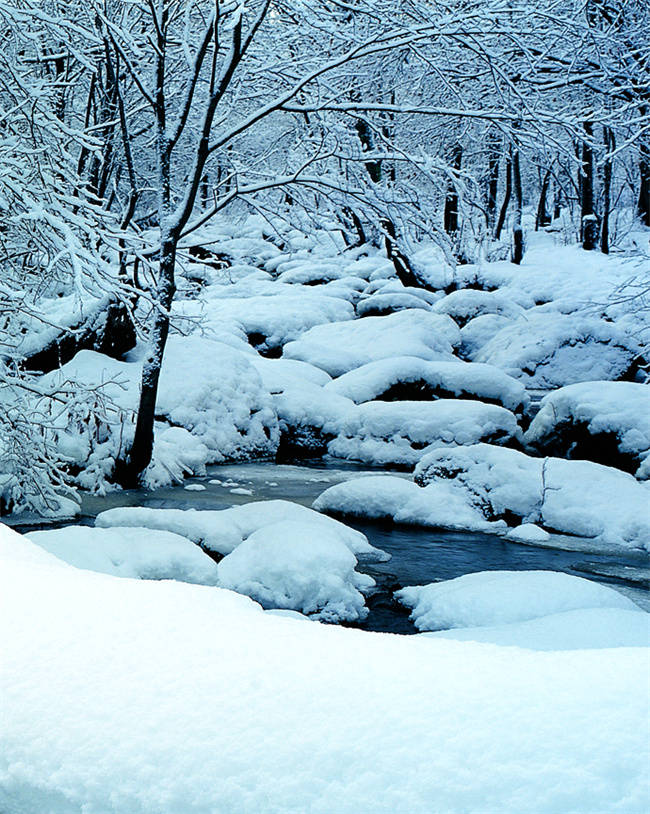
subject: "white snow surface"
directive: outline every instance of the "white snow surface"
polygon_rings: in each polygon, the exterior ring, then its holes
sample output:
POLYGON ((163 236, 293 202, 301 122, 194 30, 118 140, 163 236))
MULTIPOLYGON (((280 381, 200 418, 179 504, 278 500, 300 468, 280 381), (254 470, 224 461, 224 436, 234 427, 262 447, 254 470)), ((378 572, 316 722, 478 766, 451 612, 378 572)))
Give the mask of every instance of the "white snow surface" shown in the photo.
POLYGON ((642 612, 631 600, 609 587, 583 578, 559 572, 540 571, 490 571, 470 573, 454 579, 422 586, 408 586, 396 592, 395 597, 403 604, 412 609, 411 617, 419 630, 431 630, 498 625, 524 621, 567 611, 588 608, 617 608, 642 612))
POLYGON ((503 407, 470 400, 441 399, 434 401, 399 401, 393 402, 373 401, 364 403, 348 414, 338 429, 338 435, 327 446, 333 456, 381 465, 394 464, 414 466, 427 452, 440 446, 472 444, 482 441, 501 443, 522 439, 515 415, 503 407))
POLYGON ((264 613, 257 604, 230 591, 181 583, 130 580, 74 569, 4 527, 0 531, 0 633, 3 643, 0 695, 4 701, 0 738, 0 809, 15 814, 227 814, 401 814, 526 812, 530 814, 631 814, 650 808, 647 781, 647 651, 632 647, 548 653, 423 636, 376 635, 264 613))
POLYGON ((332 376, 338 376, 373 360, 407 355, 429 360, 451 359, 454 347, 460 344, 460 331, 450 317, 419 310, 409 309, 385 316, 365 317, 356 320, 317 326, 304 333, 300 338, 284 347, 283 356, 308 362, 324 370, 332 376))
POLYGON ((549 439, 557 430, 559 424, 583 425, 590 434, 610 433, 617 437, 619 452, 631 454, 638 458, 640 465, 640 474, 644 474, 643 463, 650 455, 650 386, 631 382, 588 381, 563 387, 545 396, 538 411, 525 436, 526 443, 543 450, 549 439))
POLYGON ((58 558, 76 567, 115 576, 155 580, 170 579, 206 585, 217 585, 217 565, 201 549, 186 537, 167 531, 155 531, 142 527, 98 528, 83 526, 71 526, 62 528, 33 532, 28 535, 29 539, 58 558))
POLYGON ((322 533, 329 536, 336 536, 356 557, 380 560, 388 559, 388 555, 370 544, 365 535, 335 520, 299 504, 283 500, 253 501, 252 502, 222 510, 206 510, 156 509, 140 507, 127 507, 110 509, 96 516, 96 526, 103 528, 142 526, 151 529, 166 530, 183 535, 210 550, 223 555, 229 554, 243 541, 259 530, 283 522, 296 522, 313 527, 312 538, 322 533))
POLYGON ((396 384, 424 383, 433 390, 440 390, 444 395, 496 402, 512 411, 521 411, 528 404, 529 398, 522 383, 509 376, 499 369, 490 365, 457 361, 428 361, 410 356, 403 356, 374 361, 355 369, 327 383, 325 389, 351 399, 357 403, 375 400, 396 384))
POLYGON ((372 577, 356 572, 357 561, 336 528, 293 520, 271 523, 254 532, 218 565, 219 582, 221 586, 247 595, 259 602, 266 608, 281 608, 295 610, 327 622, 362 621, 368 613, 362 592, 371 589, 375 583, 372 577))
POLYGON ((588 608, 555 613, 530 620, 501 625, 453 629, 421 634, 425 636, 456 641, 489 643, 504 646, 546 651, 597 649, 619 647, 650 647, 650 615, 639 611, 614 608, 588 608))

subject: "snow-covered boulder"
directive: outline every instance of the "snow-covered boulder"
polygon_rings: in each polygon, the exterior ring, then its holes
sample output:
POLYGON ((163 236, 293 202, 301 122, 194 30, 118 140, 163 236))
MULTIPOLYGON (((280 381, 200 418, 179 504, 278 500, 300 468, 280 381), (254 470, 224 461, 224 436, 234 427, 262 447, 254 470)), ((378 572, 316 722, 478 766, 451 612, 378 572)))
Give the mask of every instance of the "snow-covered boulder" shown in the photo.
POLYGON ((295 457, 304 458, 321 456, 326 453, 328 444, 340 431, 351 413, 356 410, 356 406, 352 400, 312 383, 305 382, 287 388, 273 397, 274 405, 278 417, 281 434, 277 457, 280 461, 295 457))
POLYGON ((525 436, 525 442, 538 453, 574 459, 586 459, 613 466, 646 478, 650 477, 650 466, 644 464, 650 455, 650 386, 629 382, 590 381, 567 386, 549 394, 542 400, 541 407, 525 436))
POLYGON ((413 401, 384 402, 380 401, 365 402, 352 411, 339 429, 339 433, 328 445, 329 453, 337 457, 381 465, 392 464, 411 467, 427 452, 440 446, 471 444, 483 441, 499 444, 518 442, 522 438, 515 415, 502 407, 466 400, 441 399, 433 402, 413 401))
POLYGON ((428 400, 450 398, 473 399, 500 405, 516 413, 522 412, 528 403, 529 398, 522 383, 517 381, 499 369, 489 365, 454 361, 428 361, 410 356, 403 356, 374 361, 353 370, 327 383, 324 389, 350 399, 357 403, 372 401, 428 400))
POLYGON ((316 526, 312 523, 292 520, 268 524, 253 533, 218 564, 219 585, 252 597, 266 608, 283 608, 297 611, 328 622, 361 622, 368 614, 363 594, 375 585, 373 578, 355 571, 357 560, 334 527, 316 526))
POLYGON ((461 330, 461 344, 459 348, 459 355, 464 359, 473 360, 481 349, 504 328, 512 324, 513 320, 504 316, 495 314, 485 314, 471 319, 461 330))
POLYGON ((383 560, 390 558, 382 551, 372 546, 363 534, 300 504, 282 500, 252 502, 223 510, 200 510, 156 509, 140 507, 128 507, 111 509, 99 514, 96 519, 96 526, 101 528, 130 527, 136 526, 159 530, 166 530, 183 535, 210 551, 224 555, 231 553, 242 541, 266 526, 283 522, 294 522, 312 526, 315 537, 320 533, 336 535, 358 559, 383 560))
POLYGON ((468 288, 451 292, 433 306, 432 310, 437 313, 450 315, 461 329, 471 320, 482 315, 493 314, 513 320, 521 316, 524 312, 522 306, 508 298, 504 293, 496 291, 486 291, 468 288))
POLYGON ((514 323, 503 328, 472 357, 473 361, 495 365, 524 383, 527 388, 554 388, 583 381, 620 379, 634 371, 640 349, 639 342, 617 325, 598 318, 577 313, 566 314, 550 310, 530 309, 514 323))
POLYGON ((454 347, 460 343, 459 329, 450 317, 421 310, 410 309, 385 316, 367 317, 347 322, 338 322, 317 326, 307 331, 297 340, 284 346, 283 356, 308 362, 324 370, 334 377, 372 361, 397 356, 408 355, 430 360, 451 359, 454 347))
POLYGON ((498 625, 523 621, 572 610, 588 608, 616 608, 630 610, 639 610, 631 600, 611 588, 589 580, 559 572, 541 571, 491 571, 471 573, 454 579, 422 586, 408 586, 395 593, 396 599, 413 610, 411 616, 418 630, 434 630, 447 628, 498 625))
POLYGON ((296 360, 280 358, 270 358, 254 355, 248 360, 256 368, 261 377, 265 389, 272 394, 281 392, 292 387, 300 387, 305 383, 323 386, 332 379, 326 372, 310 364, 296 360))
POLYGON ((417 309, 430 310, 431 306, 421 298, 409 293, 401 291, 380 291, 361 299, 357 304, 356 312, 359 317, 376 316, 381 316, 409 309, 417 309))
POLYGON ((480 444, 470 446, 435 450, 421 460, 414 473, 415 482, 424 486, 444 481, 463 492, 466 500, 490 520, 506 519, 508 523, 533 523, 555 532, 591 538, 600 545, 650 549, 650 517, 648 513, 648 490, 630 475, 619 470, 587 461, 568 461, 556 458, 533 458, 515 450, 480 444))
POLYGON ((63 528, 33 532, 27 535, 30 540, 60 559, 76 567, 115 576, 155 580, 168 579, 208 585, 217 585, 217 567, 214 561, 185 536, 175 533, 138 527, 96 528, 85 526, 72 526, 63 528))

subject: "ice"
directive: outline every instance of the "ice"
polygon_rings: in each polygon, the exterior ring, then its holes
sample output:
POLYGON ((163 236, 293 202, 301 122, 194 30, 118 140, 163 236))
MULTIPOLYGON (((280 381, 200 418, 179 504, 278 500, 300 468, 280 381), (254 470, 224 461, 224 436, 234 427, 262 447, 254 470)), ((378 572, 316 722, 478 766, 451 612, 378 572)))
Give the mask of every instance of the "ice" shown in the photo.
POLYGON ((316 537, 320 531, 337 535, 356 557, 383 560, 389 558, 385 553, 371 545, 363 534, 304 506, 284 500, 270 500, 253 502, 223 510, 202 510, 156 509, 137 507, 128 507, 111 509, 99 514, 96 519, 96 525, 103 528, 127 526, 141 526, 151 529, 169 530, 188 537, 195 542, 216 553, 229 554, 245 539, 264 527, 281 522, 291 521, 312 525, 316 537))
POLYGON ((317 326, 306 332, 298 340, 286 344, 283 355, 288 358, 303 360, 324 370, 332 376, 338 376, 371 361, 397 356, 407 355, 430 360, 450 359, 455 346, 461 343, 459 330, 451 318, 419 310, 410 309, 386 316, 366 317, 352 321, 317 326))
POLYGON ((418 630, 431 630, 499 625, 520 622, 572 610, 591 608, 614 608, 642 612, 631 600, 611 588, 583 578, 552 571, 487 571, 467 574, 452 580, 420 586, 405 587, 395 593, 396 599, 413 610, 411 616, 418 630))
POLYGON ((362 592, 371 589, 375 584, 373 579, 355 571, 357 560, 336 530, 330 527, 315 527, 313 523, 293 520, 269 524, 252 534, 218 564, 219 585, 247 595, 259 602, 266 608, 282 608, 296 610, 324 621, 333 622, 348 621, 353 622, 362 621, 368 613, 362 592))
POLYGON ((427 361, 413 357, 406 356, 379 360, 362 366, 335 379, 325 385, 325 390, 338 394, 359 403, 379 399, 389 401, 420 398, 425 401, 434 398, 468 398, 496 403, 512 411, 521 412, 530 401, 522 384, 493 366, 457 361, 427 361))
POLYGON ((259 605, 231 591, 176 582, 121 579, 71 568, 7 529, 0 529, 0 636, 2 640, 0 760, 0 809, 11 814, 131 813, 344 814, 423 814, 473 811, 596 814, 643 812, 650 807, 647 782, 647 650, 631 647, 539 653, 524 649, 422 636, 377 635, 328 625, 308 624, 262 612, 259 605))
POLYGON ((84 526, 70 526, 64 528, 33 532, 28 535, 29 539, 58 558, 76 567, 115 576, 157 580, 170 579, 207 585, 217 585, 217 565, 196 545, 186 537, 172 532, 133 527, 107 528, 95 528, 84 526))
POLYGON ((525 436, 526 443, 540 453, 575 458, 584 458, 604 463, 603 456, 607 456, 609 463, 643 475, 645 470, 640 467, 650 455, 650 386, 629 382, 589 381, 564 387, 544 397, 539 410, 525 436), (618 453, 612 449, 604 449, 602 434, 613 437, 618 453))

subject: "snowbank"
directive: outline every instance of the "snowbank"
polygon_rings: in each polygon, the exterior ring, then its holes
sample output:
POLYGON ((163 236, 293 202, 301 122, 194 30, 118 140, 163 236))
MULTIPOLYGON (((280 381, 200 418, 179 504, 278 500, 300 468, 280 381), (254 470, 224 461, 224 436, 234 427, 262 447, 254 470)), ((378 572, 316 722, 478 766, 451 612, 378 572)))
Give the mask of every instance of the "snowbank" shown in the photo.
POLYGON ((615 608, 640 611, 632 601, 611 588, 589 580, 559 572, 547 571, 487 571, 467 574, 452 580, 420 586, 405 587, 395 593, 397 600, 413 610, 411 616, 418 630, 430 630, 497 625, 519 622, 572 610, 588 608, 615 608))
POLYGON ((362 621, 368 613, 362 592, 371 589, 375 583, 373 579, 355 571, 357 560, 342 540, 340 532, 331 527, 317 526, 310 522, 285 521, 266 525, 251 535, 218 564, 219 585, 252 597, 266 608, 279 608, 295 610, 327 622, 362 621))
POLYGON ((628 382, 590 381, 564 387, 544 397, 540 409, 525 436, 525 443, 539 453, 591 460, 637 473, 637 477, 650 477, 650 467, 644 464, 650 455, 650 386, 628 382))
POLYGON ((6 529, 0 530, 0 634, 3 644, 0 696, 4 701, 0 739, 0 810, 25 814, 119 813, 158 814, 233 812, 240 814, 424 814, 468 811, 594 814, 646 811, 650 805, 647 783, 648 741, 643 721, 647 714, 647 651, 634 648, 546 653, 418 636, 375 635, 265 614, 255 603, 232 592, 181 583, 128 580, 73 569, 6 529))
POLYGON ((60 559, 76 567, 115 576, 155 580, 168 579, 207 585, 217 585, 217 566, 200 548, 184 536, 167 531, 154 531, 144 528, 95 528, 84 526, 71 526, 64 528, 33 532, 27 535, 30 540, 60 559))

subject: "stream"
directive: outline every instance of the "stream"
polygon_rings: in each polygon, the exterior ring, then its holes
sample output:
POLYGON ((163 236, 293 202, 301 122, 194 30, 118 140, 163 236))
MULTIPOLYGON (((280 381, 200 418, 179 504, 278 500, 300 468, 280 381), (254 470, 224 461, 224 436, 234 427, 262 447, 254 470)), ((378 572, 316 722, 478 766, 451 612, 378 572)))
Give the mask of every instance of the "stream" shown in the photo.
MULTIPOLYGON (((590 540, 553 535, 552 547, 513 543, 495 535, 448 531, 365 521, 345 520, 346 524, 363 532, 372 544, 392 554, 391 560, 383 563, 360 564, 359 569, 373 576, 377 582, 377 591, 367 598, 370 614, 361 627, 367 630, 400 633, 416 633, 407 611, 392 600, 392 593, 400 587, 454 578, 470 572, 486 570, 557 570, 611 584, 646 610, 650 610, 650 557, 640 552, 597 553, 590 549, 590 540)), ((113 507, 135 505, 154 508, 203 509, 219 509, 256 500, 285 499, 309 506, 320 493, 333 484, 370 473, 369 468, 339 461, 325 462, 321 460, 314 464, 280 465, 270 462, 243 463, 209 467, 207 477, 189 479, 182 485, 150 491, 140 490, 116 492, 103 497, 84 495, 80 522, 90 523, 96 514, 113 507)))

